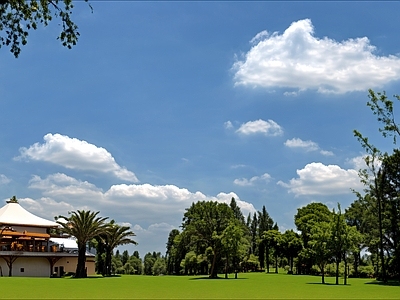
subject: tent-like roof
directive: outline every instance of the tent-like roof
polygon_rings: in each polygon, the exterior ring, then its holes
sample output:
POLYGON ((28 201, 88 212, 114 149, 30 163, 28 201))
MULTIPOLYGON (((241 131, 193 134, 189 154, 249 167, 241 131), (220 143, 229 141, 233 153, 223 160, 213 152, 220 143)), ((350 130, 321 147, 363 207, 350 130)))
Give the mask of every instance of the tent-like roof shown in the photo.
POLYGON ((0 209, 0 225, 20 225, 40 227, 59 227, 59 224, 55 222, 47 220, 32 214, 26 210, 17 202, 8 201, 8 203, 0 209))

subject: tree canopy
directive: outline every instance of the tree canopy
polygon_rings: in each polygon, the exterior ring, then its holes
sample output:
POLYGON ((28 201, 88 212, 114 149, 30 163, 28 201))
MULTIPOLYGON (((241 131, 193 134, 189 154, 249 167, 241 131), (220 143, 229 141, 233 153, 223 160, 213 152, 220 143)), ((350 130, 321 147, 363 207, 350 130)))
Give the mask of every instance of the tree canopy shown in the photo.
MULTIPOLYGON (((27 44, 29 31, 37 29, 39 25, 47 26, 54 18, 61 20, 61 31, 58 37, 63 46, 71 49, 77 42, 80 35, 78 27, 71 18, 72 13, 74 6, 72 0, 0 0, 0 47, 10 47, 10 52, 17 58, 20 54, 22 46, 27 44)), ((88 0, 83 1, 88 2, 88 0)))

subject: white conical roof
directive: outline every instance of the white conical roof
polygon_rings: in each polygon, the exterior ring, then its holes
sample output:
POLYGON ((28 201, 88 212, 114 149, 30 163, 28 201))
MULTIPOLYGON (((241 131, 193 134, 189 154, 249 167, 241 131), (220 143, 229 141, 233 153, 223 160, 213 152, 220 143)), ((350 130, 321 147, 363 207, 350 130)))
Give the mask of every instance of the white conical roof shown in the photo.
POLYGON ((58 223, 48 220, 42 218, 32 214, 19 205, 20 204, 16 202, 10 202, 3 206, 0 210, 0 225, 23 225, 27 226, 48 227, 58 227, 59 225, 58 223))

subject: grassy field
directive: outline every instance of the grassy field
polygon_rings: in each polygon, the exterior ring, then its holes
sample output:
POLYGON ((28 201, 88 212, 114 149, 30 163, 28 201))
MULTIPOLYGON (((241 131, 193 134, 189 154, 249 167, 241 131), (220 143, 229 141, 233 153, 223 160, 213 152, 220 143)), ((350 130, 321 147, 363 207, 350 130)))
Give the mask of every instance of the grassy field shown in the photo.
POLYGON ((400 286, 388 286, 380 285, 376 281, 368 279, 349 279, 349 285, 334 285, 334 278, 326 278, 327 284, 321 285, 319 277, 276 274, 248 273, 239 275, 239 279, 207 279, 203 277, 147 276, 124 276, 120 277, 75 279, 69 278, 38 278, 4 277, 0 278, 0 299, 400 299, 400 286))

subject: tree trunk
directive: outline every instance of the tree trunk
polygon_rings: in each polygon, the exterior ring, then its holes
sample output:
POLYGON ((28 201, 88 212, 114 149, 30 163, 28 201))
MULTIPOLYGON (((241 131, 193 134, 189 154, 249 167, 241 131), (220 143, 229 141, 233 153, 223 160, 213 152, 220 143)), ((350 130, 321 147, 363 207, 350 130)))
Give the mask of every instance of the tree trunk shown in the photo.
POLYGON ((278 273, 278 255, 276 255, 275 258, 275 273, 278 273))
POLYGON ((324 267, 322 265, 321 269, 322 277, 322 284, 325 284, 324 267))
POLYGON ((82 245, 78 245, 78 262, 77 264, 75 277, 78 278, 83 278, 87 277, 85 266, 86 258, 86 245, 84 244, 82 245))
POLYGON ((344 274, 344 285, 347 285, 347 278, 348 274, 347 269, 347 263, 346 254, 344 257, 344 269, 345 267, 344 274))
POLYGON ((228 279, 228 267, 229 265, 228 256, 226 257, 225 270, 225 279, 228 279))
POLYGON ((338 285, 339 283, 339 259, 336 259, 336 280, 335 284, 338 285))
MULTIPOLYGON (((382 214, 382 200, 381 196, 382 196, 380 186, 378 186, 377 178, 375 178, 375 186, 376 194, 378 205, 378 214, 379 234, 379 245, 380 251, 379 251, 381 263, 382 273, 381 272, 382 280, 386 283, 387 281, 386 274, 386 270, 384 256, 383 239, 383 235, 382 214)), ((380 177, 380 172, 378 172, 378 177, 380 177)))
POLYGON ((267 273, 269 273, 269 263, 270 265, 269 258, 269 248, 267 245, 266 250, 266 263, 267 273))
POLYGON ((214 248, 214 254, 212 263, 211 267, 210 276, 208 277, 213 278, 217 278, 217 270, 216 272, 215 267, 217 256, 217 252, 214 248))

